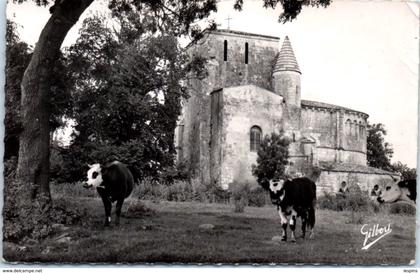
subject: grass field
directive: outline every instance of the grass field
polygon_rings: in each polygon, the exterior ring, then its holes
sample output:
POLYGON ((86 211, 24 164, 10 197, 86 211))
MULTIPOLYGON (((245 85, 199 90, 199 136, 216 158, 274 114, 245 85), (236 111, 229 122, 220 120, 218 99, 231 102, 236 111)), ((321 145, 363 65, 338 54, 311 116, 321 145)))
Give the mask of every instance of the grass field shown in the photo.
MULTIPOLYGON (((69 226, 64 235, 71 238, 69 242, 58 242, 56 238, 64 232, 56 234, 38 243, 19 248, 4 244, 4 259, 11 262, 100 263, 237 263, 252 264, 256 263, 271 264, 362 264, 366 265, 389 264, 408 264, 415 257, 415 216, 376 214, 365 214, 324 210, 316 210, 315 239, 298 239, 297 243, 287 242, 273 242, 271 237, 282 234, 276 209, 271 205, 260 208, 246 206, 245 213, 233 213, 233 206, 226 204, 212 204, 189 202, 161 202, 143 201, 146 207, 150 208, 153 213, 138 215, 129 212, 121 220, 121 226, 103 227, 103 206, 101 200, 96 197, 68 198, 69 206, 77 206, 87 208, 90 218, 86 225, 69 226), (380 240, 367 250, 361 250, 364 238, 360 231, 363 224, 378 224, 382 226, 391 224, 392 232, 380 240), (213 224, 214 228, 210 230, 202 230, 198 226, 205 223, 213 224)), ((124 205, 122 212, 126 211, 127 205, 140 206, 138 199, 130 199, 124 205)), ((300 225, 296 234, 300 236, 300 225)))

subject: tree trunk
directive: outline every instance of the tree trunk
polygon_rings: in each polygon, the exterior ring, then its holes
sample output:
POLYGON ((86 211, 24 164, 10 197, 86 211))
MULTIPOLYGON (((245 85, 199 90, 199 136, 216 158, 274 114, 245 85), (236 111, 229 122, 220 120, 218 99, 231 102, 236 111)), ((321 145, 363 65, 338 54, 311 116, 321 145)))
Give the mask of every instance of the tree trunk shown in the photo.
POLYGON ((49 180, 50 131, 49 124, 50 113, 49 104, 49 96, 51 84, 50 76, 53 72, 52 68, 58 59, 61 45, 70 29, 78 20, 80 16, 94 0, 61 0, 51 9, 52 15, 42 31, 35 47, 33 55, 29 64, 24 74, 21 85, 21 113, 23 130, 20 136, 20 142, 17 172, 17 180, 20 184, 22 188, 20 199, 28 201, 38 199, 42 196, 46 196, 47 203, 50 199, 49 180))

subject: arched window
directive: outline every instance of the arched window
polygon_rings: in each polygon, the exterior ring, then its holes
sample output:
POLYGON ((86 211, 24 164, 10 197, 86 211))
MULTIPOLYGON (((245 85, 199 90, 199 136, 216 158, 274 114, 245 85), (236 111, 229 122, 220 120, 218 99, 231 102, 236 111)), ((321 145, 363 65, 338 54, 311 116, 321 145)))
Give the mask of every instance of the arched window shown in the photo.
POLYGON ((248 64, 248 49, 249 51, 248 47, 248 43, 246 41, 245 46, 245 64, 248 64))
POLYGON ((224 40, 224 61, 227 61, 227 56, 228 44, 227 40, 224 40))
POLYGON ((257 151, 259 148, 261 142, 262 134, 262 130, 257 126, 253 126, 250 130, 250 150, 253 151, 257 151))
POLYGON ((356 120, 354 120, 354 134, 352 135, 356 136, 356 139, 359 139, 358 130, 358 124, 356 120))
POLYGON ((359 138, 358 131, 359 131, 358 127, 359 128, 357 120, 355 120, 353 121, 354 127, 353 126, 354 131, 353 134, 356 138, 357 139, 359 138))
POLYGON ((359 138, 363 139, 364 135, 363 134, 363 126, 361 121, 359 121, 359 138))
POLYGON ((351 120, 349 119, 347 119, 345 123, 345 135, 350 135, 351 133, 351 120))

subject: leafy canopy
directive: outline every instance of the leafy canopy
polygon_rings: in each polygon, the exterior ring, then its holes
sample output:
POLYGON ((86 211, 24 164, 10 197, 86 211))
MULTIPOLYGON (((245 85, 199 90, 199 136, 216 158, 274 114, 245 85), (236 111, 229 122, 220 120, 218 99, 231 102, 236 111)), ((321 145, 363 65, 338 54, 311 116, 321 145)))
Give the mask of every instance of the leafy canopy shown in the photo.
POLYGON ((263 188, 268 189, 269 185, 268 181, 272 179, 278 179, 284 176, 286 168, 288 164, 288 158, 289 154, 288 149, 290 141, 287 137, 285 137, 283 132, 280 132, 280 134, 273 133, 270 135, 266 135, 261 142, 260 147, 257 153, 257 164, 252 166, 252 171, 253 175, 257 177, 257 181, 263 188))
MULTIPOLYGON (((155 11, 151 16, 154 20, 153 24, 161 18, 167 18, 171 16, 175 16, 178 17, 178 23, 184 30, 188 30, 190 22, 194 21, 196 18, 203 19, 207 17, 209 11, 216 11, 216 1, 214 0, 203 1, 173 0, 110 0, 109 7, 116 13, 123 13, 130 10, 134 7, 140 10, 146 6, 155 11)), ((282 11, 278 18, 279 22, 283 23, 294 20, 301 12, 304 6, 319 7, 327 7, 331 4, 332 0, 261 0, 265 8, 270 8, 275 9, 277 5, 281 5, 282 11)), ((244 0, 235 0, 234 4, 234 8, 239 11, 243 10, 244 0)), ((31 0, 40 5, 45 6, 52 3, 52 0, 31 0)), ((15 2, 21 3, 29 0, 12 0, 15 2)), ((161 24, 165 24, 165 19, 159 23, 161 24)), ((57 0, 53 2, 58 2, 57 0)))
MULTIPOLYGON (((319 6, 325 7, 329 6, 332 1, 330 0, 262 0, 264 8, 270 8, 275 9, 279 3, 282 6, 283 10, 279 16, 278 21, 284 23, 294 20, 298 16, 302 10, 303 6, 321 7, 319 6)), ((234 8, 240 11, 244 5, 243 0, 235 0, 234 8)))
POLYGON ((367 164, 372 167, 379 168, 385 170, 392 171, 391 164, 391 159, 393 154, 393 150, 392 145, 385 141, 384 137, 387 133, 384 125, 380 123, 378 124, 368 125, 367 148, 367 164))
POLYGON ((404 164, 399 161, 391 165, 392 171, 402 174, 401 175, 401 179, 404 180, 416 179, 417 175, 416 172, 416 168, 411 168, 404 164))
POLYGON ((142 27, 137 22, 143 18, 139 16, 125 16, 117 20, 118 28, 108 26, 102 16, 94 16, 85 20, 76 44, 69 48, 67 56, 70 70, 76 80, 72 97, 74 106, 72 117, 76 122, 74 140, 70 147, 63 151, 68 174, 62 176, 70 182, 83 178, 78 174, 83 167, 80 162, 108 162, 114 160, 119 160, 131 166, 139 177, 157 176, 166 169, 174 165, 175 150, 173 141, 177 118, 181 110, 181 99, 186 97, 186 78, 204 74, 204 60, 198 59, 191 60, 180 46, 177 37, 177 30, 168 25, 164 33, 142 27))

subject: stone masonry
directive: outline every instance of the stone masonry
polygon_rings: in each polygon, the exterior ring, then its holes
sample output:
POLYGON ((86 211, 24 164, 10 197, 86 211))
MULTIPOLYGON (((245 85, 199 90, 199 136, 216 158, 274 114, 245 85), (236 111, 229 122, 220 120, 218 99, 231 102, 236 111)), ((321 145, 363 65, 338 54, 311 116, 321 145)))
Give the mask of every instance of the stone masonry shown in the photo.
POLYGON ((292 48, 290 41, 286 36, 279 51, 280 38, 228 30, 218 30, 205 33, 205 37, 188 49, 191 56, 201 56, 207 59, 208 76, 203 79, 190 79, 189 84, 189 98, 183 103, 183 110, 175 134, 175 140, 178 151, 178 160, 187 163, 193 175, 206 183, 217 183, 225 189, 234 181, 255 182, 256 178, 252 174, 252 164, 256 163, 257 153, 252 149, 251 138, 256 136, 250 132, 255 129, 261 138, 265 135, 283 130, 292 141, 289 152, 291 164, 287 171, 292 175, 304 174, 311 167, 318 167, 321 172, 316 182, 319 192, 336 192, 341 182, 356 183, 364 189, 368 190, 375 184, 386 183, 400 178, 395 174, 372 168, 366 166, 366 130, 368 115, 359 111, 335 105, 301 99, 302 90, 301 79, 302 74, 292 48))

